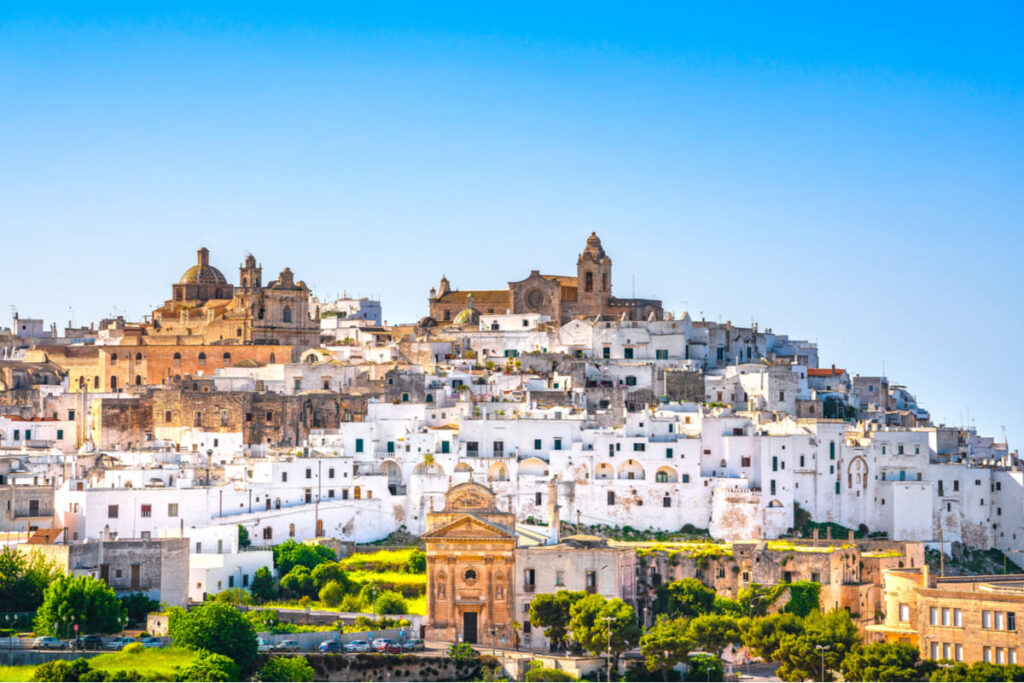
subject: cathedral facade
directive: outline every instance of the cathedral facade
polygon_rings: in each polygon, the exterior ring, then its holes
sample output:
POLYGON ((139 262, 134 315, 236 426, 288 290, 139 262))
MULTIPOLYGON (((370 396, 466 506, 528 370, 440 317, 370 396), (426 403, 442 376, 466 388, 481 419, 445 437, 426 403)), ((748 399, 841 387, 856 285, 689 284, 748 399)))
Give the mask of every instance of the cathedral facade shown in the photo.
POLYGON ((262 268, 250 253, 239 269, 239 285, 231 285, 221 272, 209 263, 209 251, 202 247, 198 252, 196 265, 189 268, 172 288, 172 297, 152 313, 152 320, 143 333, 147 343, 198 344, 248 344, 293 346, 296 353, 319 344, 319 321, 312 319, 309 313, 309 289, 303 281, 296 282, 291 269, 285 268, 276 279, 265 285, 262 281, 262 268))
POLYGON ((598 236, 592 233, 577 261, 576 276, 544 275, 535 270, 522 280, 508 283, 507 290, 453 290, 446 277, 442 277, 439 288, 430 290, 429 305, 429 317, 437 324, 455 324, 457 320, 473 320, 481 314, 543 314, 558 322, 580 317, 612 317, 632 320, 663 319, 662 303, 658 300, 617 298, 612 296, 612 261, 605 251, 598 236))

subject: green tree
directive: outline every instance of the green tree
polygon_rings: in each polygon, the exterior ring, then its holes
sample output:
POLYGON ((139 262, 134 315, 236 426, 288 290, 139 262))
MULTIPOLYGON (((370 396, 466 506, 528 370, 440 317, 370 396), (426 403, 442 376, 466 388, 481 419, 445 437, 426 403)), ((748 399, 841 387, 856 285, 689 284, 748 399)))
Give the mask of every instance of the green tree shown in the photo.
POLYGON ((690 658, 684 680, 689 682, 708 681, 720 682, 724 681, 724 666, 721 659, 712 655, 703 654, 696 654, 690 658))
POLYGON ((823 614, 813 611, 804 621, 804 633, 797 635, 783 635, 775 658, 781 663, 777 673, 783 680, 794 681, 810 679, 817 680, 832 680, 830 672, 839 668, 848 653, 859 644, 859 635, 846 610, 836 610, 823 614), (824 651, 817 649, 819 646, 828 647, 824 651), (825 672, 820 666, 824 658, 825 672))
POLYGON ((426 572, 426 554, 423 550, 416 549, 411 554, 406 565, 406 570, 408 573, 421 574, 426 572))
POLYGON ((160 605, 158 601, 150 598, 142 593, 135 593, 121 597, 120 600, 124 608, 130 623, 135 624, 142 623, 146 620, 148 613, 160 610, 160 605))
POLYGON ((637 624, 633 608, 618 598, 607 600, 598 594, 592 594, 575 602, 570 609, 570 622, 569 627, 573 637, 583 648, 595 654, 610 652, 613 662, 613 669, 617 667, 620 654, 639 642, 641 631, 637 624))
POLYGON ((738 618, 746 615, 743 607, 739 601, 725 597, 716 595, 713 604, 713 612, 716 614, 730 615, 738 618))
POLYGON ((335 562, 321 564, 315 567, 310 573, 315 589, 319 590, 332 581, 337 583, 344 594, 351 592, 354 588, 353 584, 340 564, 335 562))
POLYGON ((653 609, 656 614, 663 614, 670 617, 682 617, 689 618, 712 612, 714 608, 715 592, 694 578, 687 578, 667 584, 663 584, 657 588, 653 609))
POLYGON ((271 657, 258 672, 257 678, 261 681, 272 682, 310 682, 314 680, 315 671, 304 657, 271 657))
POLYGON ((749 617, 762 617, 766 615, 768 608, 772 606, 787 586, 783 584, 772 586, 766 586, 756 583, 752 583, 740 590, 737 597, 741 608, 741 615, 749 617))
POLYGON ((694 647, 694 642, 687 637, 687 621, 682 618, 671 619, 661 616, 653 627, 648 630, 640 639, 640 648, 648 671, 660 671, 665 681, 669 681, 669 672, 678 664, 687 660, 688 654, 694 647))
POLYGON ((266 567, 261 567, 255 573, 250 586, 250 591, 254 598, 260 601, 264 601, 271 600, 274 596, 274 580, 270 570, 266 567))
POLYGON ((810 581, 799 581, 789 584, 790 599, 783 611, 795 614, 799 617, 805 617, 813 612, 820 610, 820 591, 821 587, 819 583, 810 581))
POLYGON ((297 565, 305 566, 309 571, 321 564, 328 562, 335 562, 337 558, 333 550, 325 546, 309 543, 298 543, 291 538, 273 549, 275 566, 281 575, 286 575, 297 565))
POLYGON ((248 605, 253 603, 251 594, 244 588, 235 587, 227 589, 215 594, 214 599, 218 602, 237 605, 248 605))
POLYGON ((402 595, 394 591, 382 591, 376 598, 374 602, 374 612, 377 614, 406 614, 408 610, 406 601, 402 595))
POLYGON ((237 663, 243 673, 248 674, 254 667, 257 655, 257 642, 255 632, 251 624, 236 607, 220 603, 212 602, 203 604, 187 612, 179 609, 171 611, 168 621, 168 633, 177 646, 207 651, 227 657, 237 663))
POLYGON ((918 648, 910 644, 896 643, 876 643, 854 648, 842 661, 841 670, 845 679, 851 681, 889 681, 896 682, 921 680, 921 675, 918 669, 920 658, 918 648))
POLYGON ((48 585, 64 574, 55 562, 37 550, 26 554, 7 545, 0 552, 0 611, 9 612, 35 612, 43 602, 43 594, 48 585))
POLYGON ((539 594, 530 602, 529 611, 529 617, 531 625, 544 629, 544 636, 557 647, 562 648, 566 647, 566 643, 571 615, 570 611, 573 604, 587 595, 583 592, 571 592, 564 589, 553 594, 539 594))
POLYGON ((766 662, 774 661, 782 639, 785 635, 800 635, 804 632, 803 621, 794 614, 784 613, 779 613, 771 615, 752 619, 742 634, 743 642, 754 656, 766 662))
POLYGON ((95 680, 106 680, 102 675, 97 678, 93 675, 100 672, 94 672, 86 659, 81 658, 73 661, 63 660, 53 660, 37 666, 30 680, 42 682, 67 682, 95 680))
POLYGON ((75 623, 79 625, 79 634, 110 633, 119 629, 125 617, 125 610, 112 589, 104 582, 89 576, 63 576, 58 578, 45 590, 43 602, 38 611, 34 623, 36 632, 65 639, 73 636, 75 623))
POLYGON ((321 602, 329 607, 335 607, 340 603, 344 596, 343 590, 337 581, 330 581, 320 590, 318 595, 321 602))
POLYGON ((316 595, 316 590, 309 569, 303 565, 296 565, 281 579, 280 584, 281 590, 290 596, 295 598, 316 595))
POLYGON ((469 643, 464 643, 453 644, 448 647, 448 654, 458 666, 470 663, 477 659, 478 654, 469 643))
POLYGON ((210 652, 201 652, 189 665, 175 667, 175 681, 201 681, 222 682, 237 681, 241 680, 240 666, 228 656, 210 652))
POLYGON ((741 634, 738 620, 735 616, 720 614, 705 614, 693 618, 688 623, 686 635, 698 648, 708 651, 720 656, 722 652, 729 644, 739 642, 741 638, 741 634))
POLYGON ((247 529, 242 525, 240 524, 237 526, 238 530, 238 542, 239 548, 245 548, 251 546, 251 542, 249 534, 247 529))

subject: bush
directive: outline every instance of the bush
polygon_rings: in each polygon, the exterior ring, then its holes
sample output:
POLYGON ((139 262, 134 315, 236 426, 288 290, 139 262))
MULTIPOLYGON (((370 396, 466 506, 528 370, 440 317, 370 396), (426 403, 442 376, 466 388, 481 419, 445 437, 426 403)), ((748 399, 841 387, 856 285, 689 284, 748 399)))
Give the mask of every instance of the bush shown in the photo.
POLYGON ((407 562, 406 569, 409 573, 420 574, 426 572, 426 555, 424 551, 418 549, 413 551, 407 562))
POLYGON ((378 595, 374 603, 374 612, 378 614, 403 614, 407 613, 407 604, 402 595, 394 591, 385 591, 378 595))
POLYGON ((274 598, 274 580, 270 570, 266 567, 261 567, 255 573, 250 587, 250 591, 253 597, 259 601, 266 601, 274 598))
POLYGON ((274 564, 282 575, 287 575, 293 567, 301 565, 310 570, 321 564, 328 562, 333 562, 337 560, 335 553, 329 547, 308 543, 297 543, 292 538, 273 548, 274 564))
POLYGON ((330 607, 335 607, 341 602, 344 597, 344 591, 337 581, 332 580, 325 585, 319 592, 319 598, 322 603, 330 607))
POLYGON ((542 663, 538 661, 534 661, 525 675, 525 681, 530 682, 554 682, 575 681, 576 679, 564 671, 544 667, 542 663))
POLYGON ((228 682, 241 680, 240 667, 228 657, 223 655, 209 652, 202 652, 191 664, 181 667, 176 667, 175 680, 180 681, 195 681, 228 682))
POLYGON ((168 633, 177 646, 207 651, 211 653, 225 656, 235 661, 242 672, 247 674, 253 670, 257 657, 257 642, 255 632, 251 624, 236 607, 219 603, 205 603, 189 612, 180 609, 172 610, 168 623, 168 633))
POLYGON ((267 681, 310 682, 314 680, 315 671, 304 657, 271 657, 256 675, 259 681, 267 681))
POLYGON ((724 681, 724 667, 721 659, 712 655, 702 654, 690 658, 684 680, 693 682, 702 681, 715 681, 719 682, 724 681))
POLYGON ((86 659, 78 659, 73 661, 63 660, 53 660, 40 665, 34 670, 31 681, 59 682, 68 681, 79 681, 83 675, 91 671, 86 659))
POLYGON ((136 593, 119 598, 127 614, 130 623, 143 623, 150 612, 158 611, 160 608, 159 602, 148 597, 141 593, 136 593))
POLYGON ((145 647, 140 643, 130 643, 124 646, 121 651, 128 654, 139 654, 145 651, 145 647))
POLYGON ((457 665, 460 665, 474 662, 478 656, 476 651, 467 643, 451 644, 448 649, 449 655, 457 665))
POLYGON ((310 596, 315 594, 315 587, 308 568, 302 565, 297 565, 287 574, 281 579, 280 586, 282 591, 294 597, 310 596))

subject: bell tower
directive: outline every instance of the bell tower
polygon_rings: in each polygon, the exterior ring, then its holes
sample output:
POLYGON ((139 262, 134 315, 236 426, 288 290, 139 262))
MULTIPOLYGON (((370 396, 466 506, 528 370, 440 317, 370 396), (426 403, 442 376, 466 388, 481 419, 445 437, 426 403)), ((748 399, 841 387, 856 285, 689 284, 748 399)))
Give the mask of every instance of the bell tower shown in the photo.
POLYGON ((243 265, 239 269, 240 278, 239 281, 241 289, 246 293, 250 293, 261 288, 261 280, 262 268, 258 266, 254 257, 252 254, 248 254, 243 265))
POLYGON ((598 236, 593 232, 586 240, 586 245, 577 262, 577 301, 576 312, 581 315, 589 316, 600 315, 604 312, 611 294, 611 260, 605 252, 598 236))

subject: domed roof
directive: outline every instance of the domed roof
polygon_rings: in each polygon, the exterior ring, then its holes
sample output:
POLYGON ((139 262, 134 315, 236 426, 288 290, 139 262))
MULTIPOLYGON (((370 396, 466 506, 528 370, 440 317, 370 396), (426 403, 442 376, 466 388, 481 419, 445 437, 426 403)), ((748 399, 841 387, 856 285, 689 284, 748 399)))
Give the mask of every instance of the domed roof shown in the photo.
POLYGON ((227 284, 227 281, 223 274, 217 268, 208 265, 202 266, 196 265, 189 268, 183 275, 179 281, 182 284, 194 283, 203 284, 227 284))
POLYGON ((479 312, 472 308, 465 308, 455 318, 453 321, 453 325, 457 326, 474 325, 479 323, 479 312))
POLYGON ((220 285, 227 284, 227 280, 219 270, 209 264, 209 250, 204 247, 199 249, 197 253, 197 264, 189 268, 183 275, 179 281, 180 284, 188 284, 192 283, 201 284, 209 284, 220 285))

